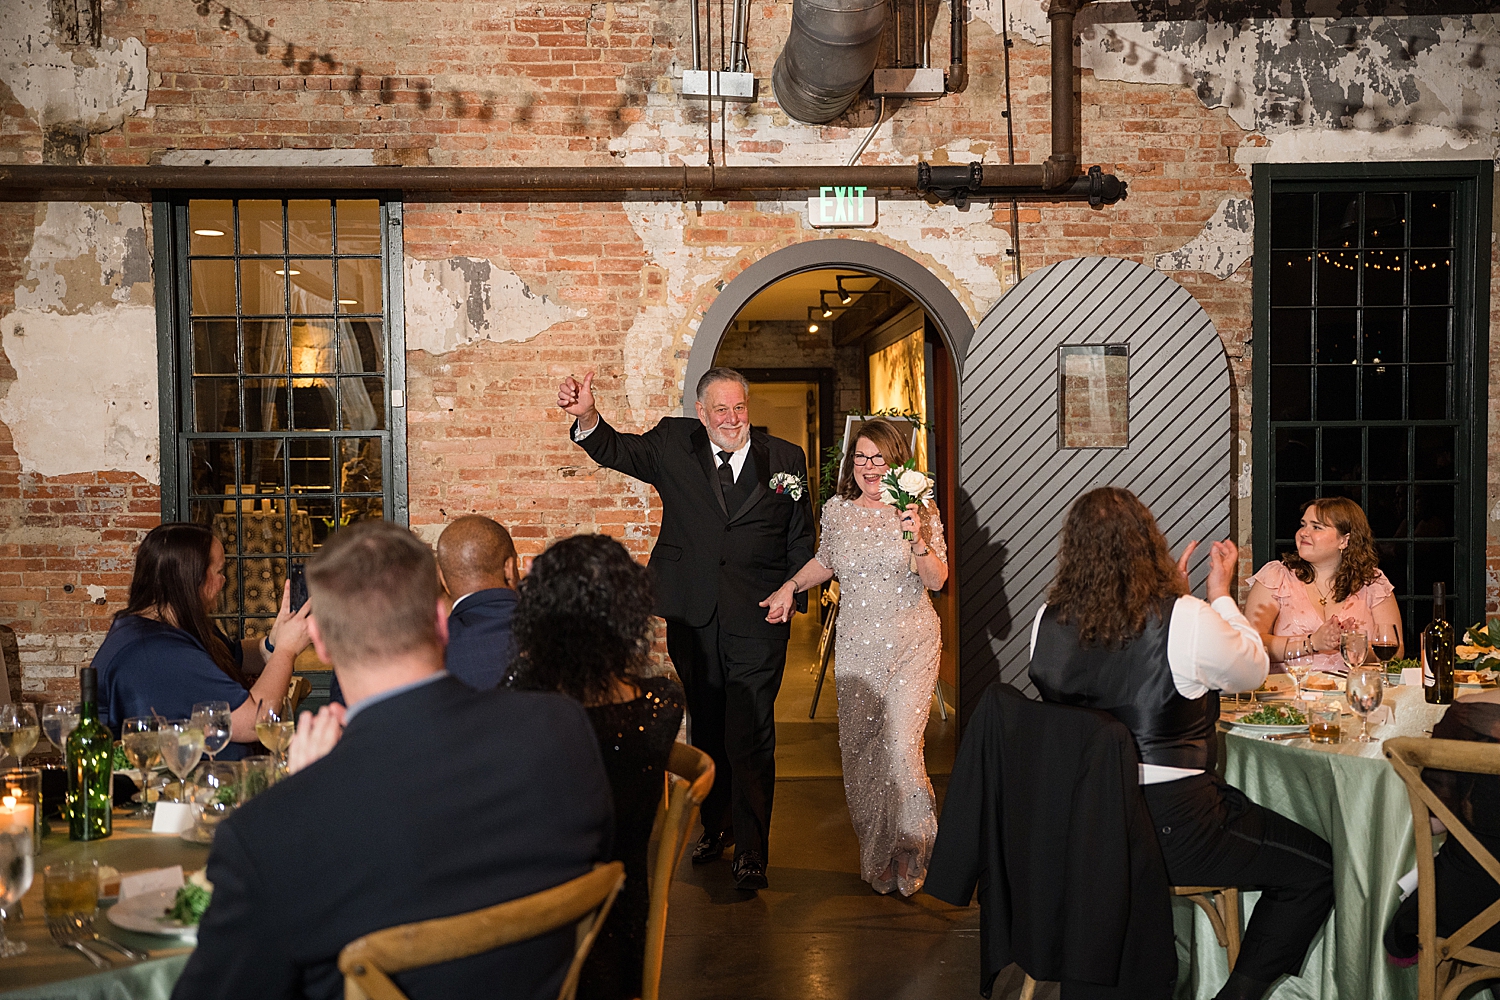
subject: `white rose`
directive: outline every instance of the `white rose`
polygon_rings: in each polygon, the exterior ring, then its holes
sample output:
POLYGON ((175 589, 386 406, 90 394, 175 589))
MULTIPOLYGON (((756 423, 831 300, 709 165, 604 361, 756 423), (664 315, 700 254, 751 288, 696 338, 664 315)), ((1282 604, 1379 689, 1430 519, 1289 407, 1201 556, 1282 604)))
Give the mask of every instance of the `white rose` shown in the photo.
POLYGON ((895 505, 895 498, 891 492, 886 488, 882 487, 880 495, 881 501, 886 504, 891 505, 895 505))
POLYGON ((914 469, 908 469, 899 474, 898 481, 900 488, 907 493, 913 496, 919 495, 928 488, 928 479, 925 474, 914 469))

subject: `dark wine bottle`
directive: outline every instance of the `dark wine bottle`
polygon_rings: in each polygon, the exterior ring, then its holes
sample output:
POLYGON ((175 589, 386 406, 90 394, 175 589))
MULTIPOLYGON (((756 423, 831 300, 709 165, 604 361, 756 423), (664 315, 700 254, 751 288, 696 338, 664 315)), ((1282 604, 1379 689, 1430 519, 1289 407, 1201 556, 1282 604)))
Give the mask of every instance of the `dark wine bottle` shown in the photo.
POLYGON ((97 674, 93 667, 84 667, 80 672, 81 707, 78 725, 69 736, 66 743, 69 788, 68 797, 69 837, 73 840, 91 841, 108 837, 112 834, 112 814, 113 736, 97 716, 97 674))
POLYGON ((1435 704, 1451 704, 1454 698, 1454 634, 1452 625, 1446 620, 1446 584, 1434 583, 1433 619, 1421 632, 1421 655, 1425 701, 1435 704))

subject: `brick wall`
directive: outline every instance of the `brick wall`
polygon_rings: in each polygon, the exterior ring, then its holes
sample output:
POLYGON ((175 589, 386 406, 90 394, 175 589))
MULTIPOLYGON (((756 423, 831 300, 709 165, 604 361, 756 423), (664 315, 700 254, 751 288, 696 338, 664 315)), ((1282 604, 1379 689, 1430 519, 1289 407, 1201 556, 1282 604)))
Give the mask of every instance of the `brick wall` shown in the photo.
MULTIPOLYGON (((652 163, 702 158, 710 118, 670 93, 686 52, 685 5, 370 0, 349 6, 268 1, 245 11, 169 0, 118 0, 105 6, 105 35, 145 41, 150 86, 146 112, 89 139, 84 162, 143 165, 177 149, 367 149, 375 163, 505 165, 652 163)), ((608 531, 644 557, 660 515, 649 488, 591 465, 566 438, 566 418, 553 404, 558 379, 594 369, 602 408, 621 427, 641 430, 676 408, 697 323, 721 286, 755 260, 793 242, 826 236, 805 228, 792 203, 467 203, 435 199, 405 206, 406 259, 487 258, 566 311, 566 318, 525 341, 479 340, 445 353, 409 352, 407 407, 412 525, 430 539, 456 514, 481 510, 510 525, 523 555, 535 555, 552 539, 578 531, 608 531)), ((1207 110, 1190 85, 1142 85, 1100 80, 1081 72, 1081 157, 1129 180, 1131 197, 1119 206, 1022 205, 1019 252, 1026 272, 1075 255, 1109 254, 1147 262, 1192 240, 1224 199, 1249 196, 1248 172, 1232 160, 1247 135, 1224 110, 1207 110)), ((0 620, 16 630, 27 661, 27 696, 61 692, 123 600, 133 543, 158 515, 158 490, 138 476, 103 471, 49 479, 22 473, 8 428, 0 424, 0 620), (89 583, 105 587, 105 604, 91 603, 89 583)), ((978 19, 969 26, 969 90, 935 103, 898 103, 864 162, 1006 160, 1001 40, 978 19)), ((1010 281, 1007 205, 973 206, 968 213, 892 203, 889 227, 843 236, 885 242, 932 268, 977 318, 1010 281)), ((819 130, 790 125, 765 92, 757 109, 730 109, 728 162, 829 163, 874 120, 871 102, 858 101, 849 117, 819 130)), ((1224 340, 1235 382, 1234 432, 1248 453, 1251 291, 1249 262, 1228 280, 1193 271, 1172 273, 1202 303, 1224 340)), ((1048 49, 1018 40, 1011 54, 1018 162, 1040 162, 1050 149, 1048 49)), ((0 204, 0 315, 13 308, 31 242, 33 205, 0 204)), ((41 132, 12 94, 0 85, 0 162, 40 162, 41 132)), ((753 4, 750 62, 765 82, 790 16, 789 1, 753 4)), ((1500 573, 1500 533, 1490 521, 1491 607, 1500 573)), ((1237 536, 1249 543, 1248 500, 1237 504, 1237 536)), ((946 19, 940 18, 933 52, 946 53, 946 19)), ((16 377, 0 353, 0 393, 16 377)), ((1488 503, 1500 501, 1500 477, 1491 469, 1488 503)), ((1500 271, 1490 298, 1500 323, 1500 271)), ((1491 412, 1492 455, 1500 420, 1491 412)))

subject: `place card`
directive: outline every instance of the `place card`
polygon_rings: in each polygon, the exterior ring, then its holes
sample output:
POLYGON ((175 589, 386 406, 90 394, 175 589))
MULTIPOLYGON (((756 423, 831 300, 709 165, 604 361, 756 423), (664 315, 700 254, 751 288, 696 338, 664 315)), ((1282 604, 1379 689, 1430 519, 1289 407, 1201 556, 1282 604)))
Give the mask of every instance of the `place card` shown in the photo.
POLYGON ((1423 684, 1422 670, 1419 666, 1415 668, 1404 668, 1401 672, 1401 682, 1403 686, 1414 686, 1420 688, 1423 684))
POLYGON ((135 896, 162 891, 175 892, 184 885, 184 874, 181 866, 177 865, 167 868, 126 874, 120 877, 119 899, 123 901, 135 896))
POLYGON ((155 809, 151 833, 168 834, 179 834, 193 827, 196 821, 196 817, 192 804, 173 802, 158 802, 155 809))

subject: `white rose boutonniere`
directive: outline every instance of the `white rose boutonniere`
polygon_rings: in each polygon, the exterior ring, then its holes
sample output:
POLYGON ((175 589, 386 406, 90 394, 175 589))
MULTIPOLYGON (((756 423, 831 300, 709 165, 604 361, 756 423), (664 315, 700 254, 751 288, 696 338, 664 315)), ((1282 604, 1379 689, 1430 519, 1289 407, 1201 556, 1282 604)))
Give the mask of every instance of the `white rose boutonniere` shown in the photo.
POLYGON ((805 491, 805 480, 800 476, 787 472, 780 472, 773 475, 769 481, 769 487, 773 492, 790 496, 792 500, 799 501, 803 498, 805 491))

